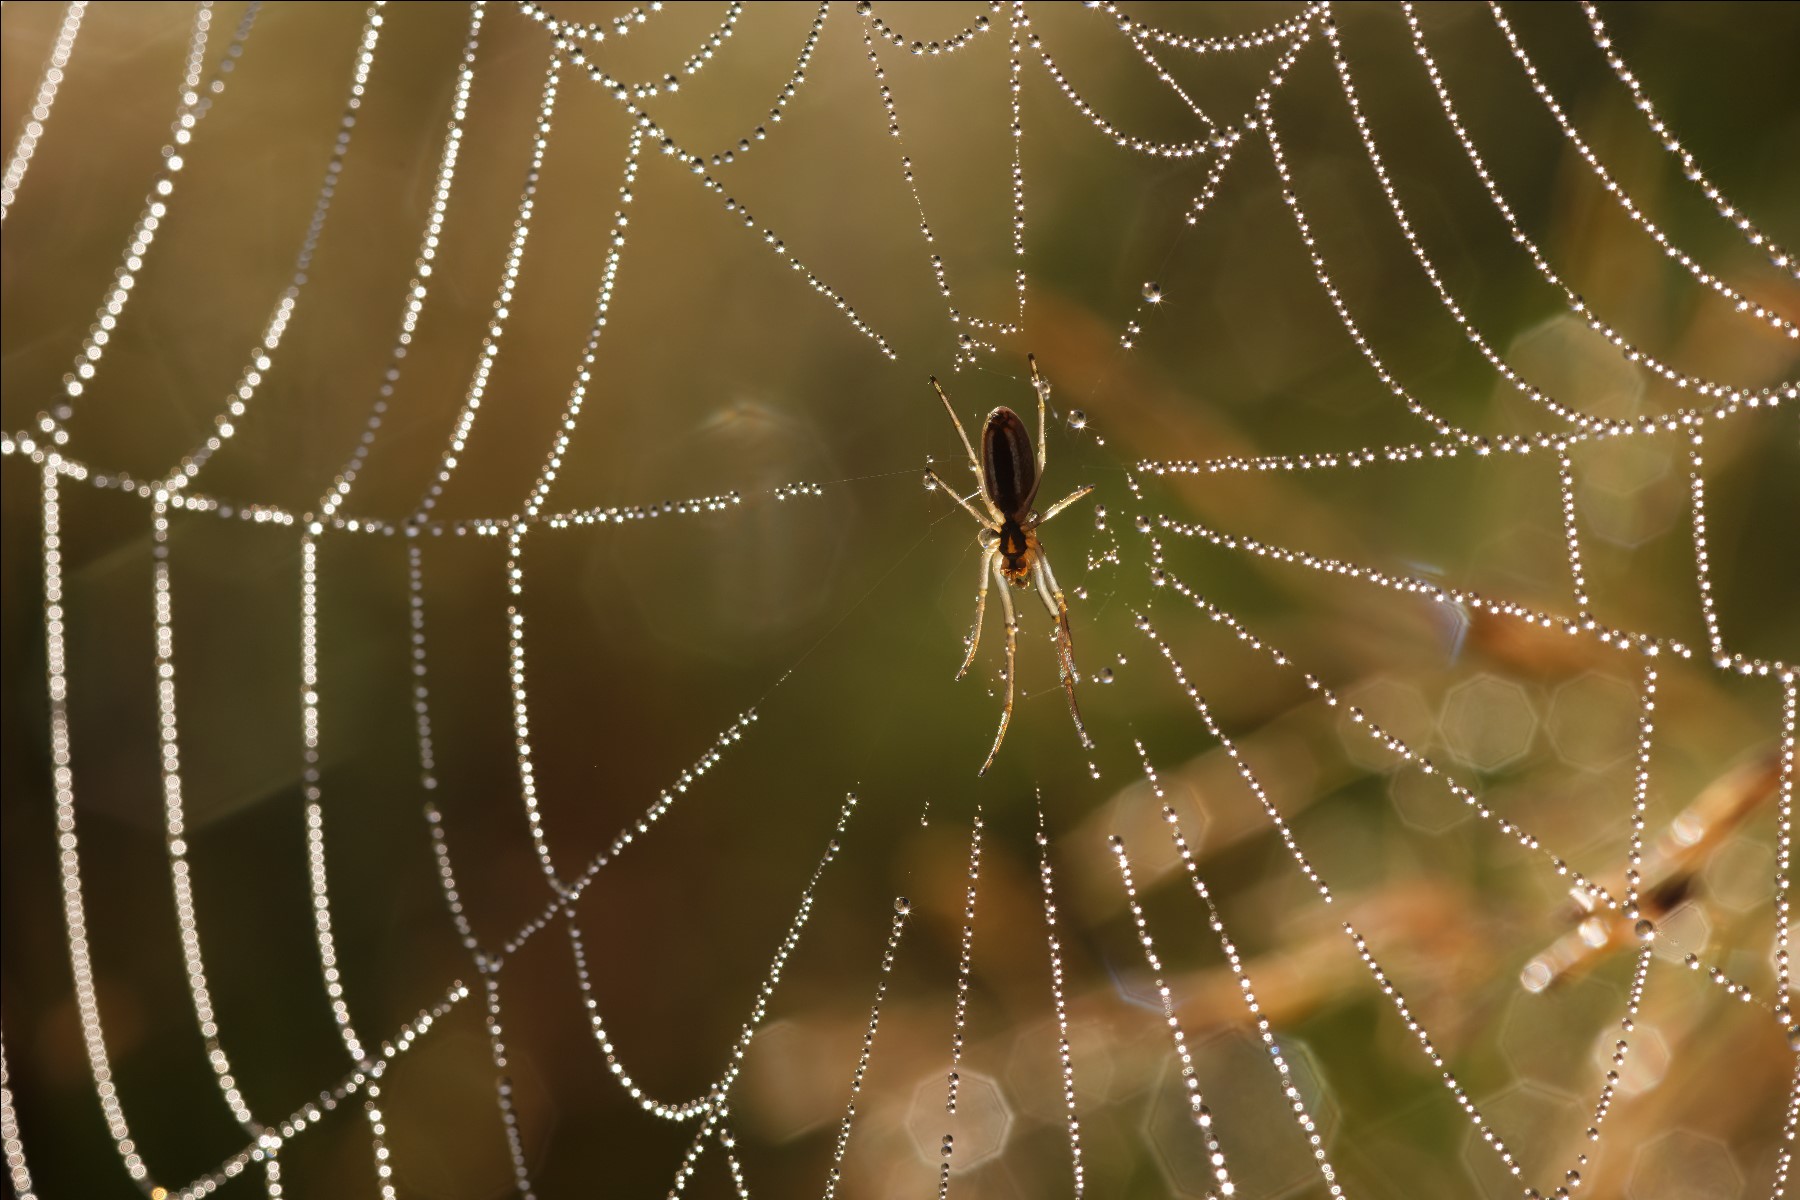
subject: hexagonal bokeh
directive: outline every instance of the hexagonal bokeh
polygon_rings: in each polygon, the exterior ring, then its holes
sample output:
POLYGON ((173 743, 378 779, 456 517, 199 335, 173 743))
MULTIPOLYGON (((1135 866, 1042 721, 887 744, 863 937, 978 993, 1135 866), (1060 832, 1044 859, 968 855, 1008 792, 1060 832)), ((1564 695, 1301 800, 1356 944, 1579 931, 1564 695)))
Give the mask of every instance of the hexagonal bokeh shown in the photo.
POLYGON ((1745 1178, 1728 1146, 1717 1138, 1689 1130, 1677 1129, 1666 1132, 1644 1143, 1638 1150, 1626 1183, 1626 1200, 1736 1200, 1744 1194, 1745 1178))
POLYGON ((1746 912, 1769 906, 1774 900, 1774 850, 1769 844, 1739 833, 1714 852, 1703 873, 1707 896, 1720 905, 1737 912, 1746 912))
MULTIPOLYGON (((752 520, 735 522, 699 515, 645 548, 661 544, 657 552, 626 546, 594 553, 580 583, 584 601, 599 620, 616 620, 621 598, 631 601, 648 639, 688 652, 731 659, 746 640, 772 637, 810 621, 825 601, 828 582, 842 566, 849 535, 848 521, 807 518, 808 508, 780 513, 765 508, 752 520)), ((840 475, 819 423, 789 406, 738 396, 676 437, 663 439, 632 460, 628 468, 632 495, 651 495, 663 481, 683 471, 703 471, 728 462, 747 490, 769 490, 797 478, 830 479, 840 475)), ((956 628, 966 628, 966 617, 958 617, 956 628)))
MULTIPOLYGON (((1130 849, 1133 866, 1146 879, 1156 878, 1177 868, 1178 860, 1163 812, 1164 806, 1173 806, 1179 814, 1184 835, 1198 849, 1210 823, 1207 809, 1195 791, 1173 775, 1163 783, 1164 796, 1159 798, 1149 782, 1140 779, 1120 788, 1109 805, 1109 832, 1121 836, 1130 849)), ((1113 873, 1109 883, 1117 885, 1117 871, 1108 864, 1113 873)))
MULTIPOLYGON (((1216 1133, 1240 1200, 1275 1200, 1304 1190, 1321 1179, 1307 1136, 1301 1130, 1267 1048, 1255 1033, 1236 1028, 1216 1030, 1189 1042, 1202 1096, 1214 1115, 1216 1133)), ((1170 1053, 1159 1076, 1142 1132, 1171 1191, 1183 1196, 1204 1197, 1216 1185, 1204 1139, 1193 1123, 1178 1059, 1170 1053)), ((1303 1042, 1278 1037, 1281 1052, 1322 1143, 1329 1144, 1339 1112, 1303 1042)))
POLYGON ((1666 1041, 1655 1027, 1640 1023, 1628 1035, 1622 1035, 1616 1026, 1603 1032, 1594 1042, 1591 1060, 1599 1073, 1610 1070, 1618 1041, 1624 1036, 1628 1044, 1625 1057, 1618 1069, 1619 1075, 1616 1091, 1621 1097, 1637 1094, 1654 1089, 1665 1076, 1671 1060, 1671 1052, 1666 1041))
POLYGON ((1013 1124, 1013 1113, 997 1080, 965 1066, 959 1071, 957 1110, 953 1116, 946 1111, 947 1077, 942 1073, 929 1074, 917 1083, 907 1117, 907 1128, 919 1158, 934 1166, 945 1160, 943 1150, 946 1134, 954 1138, 953 1151, 949 1156, 952 1174, 960 1174, 978 1167, 998 1157, 1004 1149, 1013 1124))
POLYGON ((1389 779, 1389 794, 1396 811, 1409 826, 1428 834, 1442 834, 1470 819, 1472 810, 1445 787, 1442 779, 1425 775, 1422 771, 1403 769, 1395 772, 1389 779))
MULTIPOLYGON (((1066 1119, 1067 1113, 1056 1022, 1047 1020, 1017 1034, 1005 1072, 1010 1095, 1016 1098, 1021 1111, 1043 1122, 1057 1124, 1066 1119)), ((1114 1075, 1113 1043, 1106 1027, 1097 1021, 1077 1021, 1070 1024, 1069 1037, 1076 1103, 1081 1111, 1089 1111, 1107 1102, 1114 1075)))
POLYGON ((1701 905, 1690 901, 1677 907, 1657 923, 1657 932, 1653 953, 1659 959, 1669 962, 1684 962, 1688 954, 1704 955, 1711 939, 1711 922, 1701 905))
POLYGON ((836 1053, 838 1046, 823 1044, 818 1032, 803 1024, 780 1018, 759 1029, 747 1048, 741 1089, 746 1101, 739 1106, 748 1121, 770 1142, 786 1142, 841 1114, 844 1101, 841 1092, 842 1081, 816 1068, 822 1053, 836 1053))
POLYGON ((1459 760, 1482 771, 1495 771, 1521 758, 1530 750, 1538 721, 1534 704, 1522 684, 1484 673, 1453 687, 1445 698, 1439 724, 1445 740, 1459 760))
POLYGON ((1535 993, 1521 987, 1512 994, 1500 1019, 1496 1046, 1518 1080, 1564 1087, 1598 1086, 1599 1073, 1586 1067, 1590 1047, 1597 1037, 1604 1039, 1609 1051, 1625 1008, 1625 996, 1613 985, 1593 976, 1583 976, 1535 993))
POLYGON ((1609 444, 1594 444, 1576 465, 1578 513, 1583 533, 1632 548, 1668 530, 1683 511, 1687 490, 1672 471, 1673 449, 1656 439, 1611 439, 1609 444))
POLYGON ((1621 419, 1637 416, 1645 384, 1643 369, 1621 358, 1617 350, 1572 313, 1558 313, 1516 336, 1508 350, 1508 358, 1515 368, 1551 395, 1582 396, 1583 410, 1594 416, 1621 419))
POLYGON ((1128 1004, 1160 1016, 1163 1012, 1162 998, 1155 985, 1155 976, 1137 969, 1135 963, 1128 959, 1122 964, 1107 956, 1106 961, 1107 971, 1116 996, 1128 1004))
POLYGON ((1603 770, 1634 753, 1637 737, 1637 716, 1641 707, 1637 691, 1623 680, 1591 670, 1557 687, 1547 719, 1548 734, 1558 754, 1569 764, 1592 771, 1603 770))
MULTIPOLYGON (((1583 1101, 1572 1093, 1530 1082, 1514 1083, 1493 1096, 1475 1101, 1486 1122, 1516 1158, 1525 1181, 1548 1181, 1548 1174, 1563 1169, 1561 1158, 1572 1136, 1578 1136, 1587 1123, 1588 1115, 1583 1101)), ((1463 1137, 1462 1160, 1478 1195, 1493 1200, 1517 1200, 1523 1188, 1503 1163, 1496 1149, 1471 1122, 1463 1137)))
MULTIPOLYGON (((1432 743, 1436 725, 1430 706, 1418 688, 1406 682, 1385 676, 1379 676, 1355 684, 1343 693, 1341 708, 1357 707, 1386 731, 1398 737, 1416 752, 1424 752, 1432 743)), ((1387 772, 1403 761, 1371 736, 1368 730, 1344 717, 1340 723, 1340 738, 1348 759, 1371 772, 1387 772)))

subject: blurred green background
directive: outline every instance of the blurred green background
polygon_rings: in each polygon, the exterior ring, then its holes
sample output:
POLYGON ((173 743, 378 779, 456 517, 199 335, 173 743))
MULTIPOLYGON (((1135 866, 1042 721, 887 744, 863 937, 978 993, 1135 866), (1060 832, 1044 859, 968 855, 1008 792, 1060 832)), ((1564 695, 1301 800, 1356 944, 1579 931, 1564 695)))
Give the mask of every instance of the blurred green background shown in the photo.
MULTIPOLYGON (((1190 229, 1207 161, 1145 157, 1114 146, 1060 94, 1030 46, 1022 58, 1027 300, 1022 332, 954 371, 960 328, 937 293, 928 254, 940 254, 963 313, 1014 319, 1006 10, 954 56, 915 56, 878 42, 905 137, 896 143, 853 8, 832 5, 803 85, 773 123, 815 5, 750 5, 712 63, 679 90, 644 103, 697 152, 770 135, 716 169, 725 191, 841 295, 896 353, 862 336, 681 163, 649 153, 635 182, 628 239, 594 382, 550 508, 656 503, 739 492, 724 512, 533 531, 522 582, 532 741, 547 844, 566 875, 601 849, 754 708, 743 738, 579 904, 595 995, 623 1064, 652 1094, 701 1095, 723 1067, 846 792, 861 800, 733 1097, 736 1152, 761 1195, 809 1194, 824 1186, 895 898, 912 898, 843 1187, 856 1196, 928 1194, 954 1131, 954 1195, 1059 1195, 1070 1187, 1033 835, 1039 794, 1057 876, 1087 1186, 1093 1196, 1204 1195, 1206 1170, 1106 836, 1125 838, 1209 1103, 1244 1196, 1326 1194, 1175 857, 1136 741, 1200 852, 1200 864, 1345 1188, 1354 1197, 1517 1195, 1341 934, 1351 919, 1533 1184, 1552 1189, 1581 1152, 1586 1194, 1638 1200, 1762 1194, 1773 1177, 1793 1054, 1766 1006, 1744 1005, 1681 965, 1697 952, 1767 998, 1771 990, 1776 815, 1766 794, 1711 843, 1655 963, 1604 1138, 1585 1141, 1632 968, 1629 953, 1600 956, 1564 987, 1524 991, 1519 974, 1570 929, 1565 881, 1170 592, 1152 587, 1138 513, 1179 518, 1568 615, 1569 593, 1554 457, 1460 458, 1354 471, 1135 478, 1139 459, 1339 451, 1428 440, 1350 343, 1313 277, 1264 143, 1247 137, 1215 201, 1190 229), (1034 351, 1053 387, 1047 496, 1098 485, 1044 542, 1071 594, 1082 702, 1097 749, 1077 743, 1043 621, 1021 595, 1020 686, 1011 732, 992 772, 977 780, 999 709, 1000 621, 967 679, 953 683, 974 601, 971 523, 919 480, 927 458, 960 481, 956 436, 926 384, 937 373, 965 420, 1001 403, 1029 412, 1024 355, 1034 351), (1336 902, 1326 908, 1133 620, 1145 612, 1237 741, 1336 902), (973 815, 984 825, 960 1114, 943 1115, 973 815), (901 176, 909 155, 934 243, 901 176)), ((247 1102, 265 1120, 311 1098, 346 1071, 313 943, 301 789, 299 534, 213 515, 175 513, 170 539, 181 749, 200 932, 222 1035, 247 1102)), ((1596 880, 1624 870, 1640 660, 1592 639, 1468 615, 1366 584, 1176 538, 1164 546, 1172 573, 1469 785, 1596 880)), ((352 5, 270 5, 206 122, 66 451, 94 469, 155 479, 210 431, 289 274, 336 133, 362 10, 352 5)), ((219 1100, 187 996, 164 843, 153 688, 149 504, 75 482, 63 486, 75 793, 93 954, 119 1095, 158 1183, 179 1186, 244 1144, 219 1100)), ((195 489, 307 513, 354 447, 386 369, 425 217, 468 10, 427 4, 390 8, 341 183, 294 324, 237 435, 195 489)), ((332 532, 320 539, 321 786, 333 917, 346 1000, 366 1042, 434 1003, 453 979, 477 979, 444 909, 415 751, 403 538, 332 532)), ((4 239, 0 428, 18 432, 53 405, 159 161, 192 10, 182 5, 93 5, 4 239)), ((74 1007, 48 786, 39 476, 19 455, 4 459, 4 1025, 18 1123, 41 1196, 129 1194, 94 1097, 74 1007)), ((1663 257, 1566 145, 1480 5, 1421 5, 1426 34, 1476 141, 1530 234, 1579 293, 1633 341, 1684 370, 1754 389, 1794 380, 1795 343, 1742 316, 1663 257)), ((1510 240, 1436 106, 1397 9, 1353 4, 1337 13, 1360 97, 1404 203, 1445 279, 1488 340, 1534 383, 1581 411, 1620 418, 1666 412, 1693 401, 1624 361, 1564 309, 1510 240)), ((566 69, 516 300, 482 412, 437 516, 504 517, 519 507, 556 432, 613 227, 627 123, 600 87, 566 69)), ((550 43, 544 29, 498 4, 483 31, 458 181, 418 338, 345 516, 399 521, 413 511, 465 396, 509 238, 550 43)), ((498 945, 551 899, 525 826, 508 685, 504 538, 426 535, 423 540, 436 793, 464 902, 479 938, 498 945)), ((1408 252, 1363 153, 1323 45, 1304 50, 1273 111, 1321 252, 1359 325, 1409 390, 1453 421, 1492 435, 1558 427, 1500 380, 1447 317, 1408 252)), ((1800 6, 1605 4, 1618 51, 1728 196, 1771 236, 1800 245, 1800 6)), ((510 960, 499 978, 520 1130, 537 1194, 660 1194, 692 1131, 644 1115, 614 1082, 590 1033, 566 938, 555 924, 510 960)), ((1711 582, 1727 644, 1761 658, 1800 660, 1800 436, 1792 403, 1712 426, 1706 439, 1711 582)), ((1688 515, 1686 447, 1674 435, 1584 445, 1573 455, 1589 586, 1597 618, 1704 647, 1688 515)), ((1506 10, 1559 100, 1670 238, 1734 287, 1799 317, 1800 297, 1680 176, 1606 67, 1575 5, 1512 5, 1506 10)), ((486 1197, 513 1187, 479 995, 464 1002, 394 1067, 381 1106, 403 1195, 486 1197)), ((1653 838, 1707 786, 1773 745, 1780 687, 1693 663, 1664 663, 1648 834, 1653 838)), ((1114 22, 1080 5, 1031 5, 1030 26, 1083 99, 1120 129, 1148 140, 1196 137, 1196 122, 1114 22)), ((374 1194, 367 1124, 339 1111, 283 1153, 290 1197, 374 1194)), ((674 5, 592 55, 617 77, 656 80, 691 53, 724 17, 722 5, 674 5)), ((1224 122, 1241 116, 1274 60, 1272 48, 1202 57, 1153 51, 1193 100, 1224 122)), ((4 11, 0 130, 25 120, 62 5, 10 3, 4 11)), ((1254 30, 1298 5, 1140 5, 1130 11, 1194 37, 1254 30)), ((970 4, 877 5, 907 38, 946 39, 986 9, 970 4)), ((690 1186, 699 1196, 732 1193, 716 1146, 690 1186)), ((217 56, 243 9, 221 4, 213 20, 217 56)), ((623 6, 567 5, 559 15, 605 21, 623 6)))

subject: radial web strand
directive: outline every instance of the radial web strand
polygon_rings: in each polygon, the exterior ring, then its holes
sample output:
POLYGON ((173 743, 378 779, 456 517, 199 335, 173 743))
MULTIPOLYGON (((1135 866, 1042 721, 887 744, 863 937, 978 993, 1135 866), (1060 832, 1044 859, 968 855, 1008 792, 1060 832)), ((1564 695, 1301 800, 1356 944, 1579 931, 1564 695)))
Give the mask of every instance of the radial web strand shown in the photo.
POLYGON ((1778 6, 1398 5, 661 5, 102 6, 5 6, 5 259, 6 905, 0 1139, 17 1196, 97 1194, 126 1180, 148 1196, 770 1195, 1671 1197, 1692 1183, 1787 1196, 1800 1120, 1791 895, 1800 647, 1800 270, 1791 202, 1796 13, 1778 6), (1005 631, 978 638, 991 582, 1005 631))

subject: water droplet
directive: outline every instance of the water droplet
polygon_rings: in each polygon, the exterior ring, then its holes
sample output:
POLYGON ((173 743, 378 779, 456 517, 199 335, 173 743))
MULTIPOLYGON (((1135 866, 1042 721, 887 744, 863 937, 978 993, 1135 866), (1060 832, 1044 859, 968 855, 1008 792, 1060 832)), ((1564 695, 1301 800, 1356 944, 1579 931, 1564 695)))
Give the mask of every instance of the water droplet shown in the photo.
POLYGON ((925 490, 930 491, 935 491, 937 486, 933 475, 929 470, 922 475, 922 480, 925 490))
POLYGON ((1649 919, 1639 919, 1634 926, 1634 932, 1639 941, 1648 942, 1655 938, 1655 926, 1649 919))
POLYGON ((1097 681, 1102 684, 1111 684, 1115 678, 1113 669, 1108 667, 1102 669, 1095 677, 1097 681))
POLYGON ((1084 411, 1078 409, 1071 411, 1068 418, 1070 426, 1075 429, 1080 430, 1085 428, 1087 424, 1087 417, 1084 411))
POLYGON ((910 913, 910 900, 904 896, 898 896, 894 902, 894 911, 900 915, 905 915, 910 913))
POLYGON ((1147 282, 1143 285, 1142 292, 1143 297, 1148 303, 1155 304, 1161 303, 1162 295, 1159 284, 1155 282, 1147 282))
POLYGON ((1096 763, 1090 761, 1088 765, 1089 767, 1090 777, 1097 780, 1102 776, 1096 763))
POLYGON ((1147 515, 1139 514, 1136 518, 1134 524, 1138 532, 1143 533, 1149 533, 1152 527, 1151 522, 1147 515))

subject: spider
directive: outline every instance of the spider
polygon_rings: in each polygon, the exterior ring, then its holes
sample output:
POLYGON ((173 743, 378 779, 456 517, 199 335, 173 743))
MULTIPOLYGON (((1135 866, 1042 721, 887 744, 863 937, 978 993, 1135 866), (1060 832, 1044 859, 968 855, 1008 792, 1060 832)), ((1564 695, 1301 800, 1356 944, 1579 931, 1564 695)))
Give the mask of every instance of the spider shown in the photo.
POLYGON ((1093 490, 1093 485, 1083 485, 1041 514, 1033 508, 1046 461, 1046 398, 1050 387, 1040 378, 1034 356, 1027 356, 1038 406, 1039 430, 1035 453, 1024 423, 1009 407, 996 407, 983 426, 979 458, 937 377, 930 378, 966 449, 970 468, 980 482, 979 492, 986 514, 944 482, 929 466, 925 472, 926 482, 956 500, 981 526, 977 541, 981 551, 976 613, 967 651, 956 678, 963 678, 974 659, 981 634, 990 579, 999 581, 1006 620, 1006 694, 994 743, 978 774, 983 776, 992 765, 1004 739, 1013 712, 1017 623, 1008 585, 1022 589, 1034 586, 1055 623, 1059 672, 1076 729, 1084 746, 1092 745, 1081 718, 1075 693, 1076 671, 1066 603, 1036 530, 1042 525, 1093 490))

